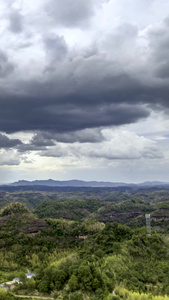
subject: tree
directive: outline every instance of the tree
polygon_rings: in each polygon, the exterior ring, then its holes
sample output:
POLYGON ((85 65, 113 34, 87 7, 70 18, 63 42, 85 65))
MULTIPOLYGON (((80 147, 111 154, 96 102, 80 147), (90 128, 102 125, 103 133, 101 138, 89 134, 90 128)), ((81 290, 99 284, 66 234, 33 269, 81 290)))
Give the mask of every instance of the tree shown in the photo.
POLYGON ((26 283, 27 278, 24 272, 21 272, 19 275, 19 281, 24 284, 26 283))
POLYGON ((78 289, 79 288, 78 279, 75 275, 72 275, 69 280, 68 282, 70 291, 72 291, 72 292, 78 289))
POLYGON ((78 277, 83 286, 84 289, 91 290, 92 288, 93 277, 90 269, 89 266, 81 265, 78 270, 78 277))
POLYGON ((32 278, 28 280, 26 284, 26 287, 31 291, 33 291, 35 288, 36 283, 35 282, 34 278, 32 278))
POLYGON ((0 299, 3 300, 15 300, 16 299, 12 294, 12 293, 7 291, 3 289, 0 289, 0 299))
POLYGON ((83 296, 82 293, 78 292, 76 292, 70 295, 70 300, 83 300, 83 296))

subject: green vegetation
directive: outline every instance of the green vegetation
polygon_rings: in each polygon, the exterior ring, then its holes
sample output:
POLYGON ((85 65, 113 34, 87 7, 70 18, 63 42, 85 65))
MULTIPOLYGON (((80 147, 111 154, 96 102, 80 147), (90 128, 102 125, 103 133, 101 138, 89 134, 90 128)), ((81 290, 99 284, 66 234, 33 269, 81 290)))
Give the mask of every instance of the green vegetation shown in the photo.
POLYGON ((17 203, 12 203, 3 209, 2 210, 0 214, 1 217, 6 216, 12 215, 14 214, 18 214, 29 213, 29 211, 23 204, 17 203))
POLYGON ((0 192, 0 207, 2 209, 11 203, 21 203, 32 212, 42 219, 47 218, 64 219, 82 222, 88 219, 106 223, 107 222, 112 222, 116 221, 120 223, 126 224, 132 228, 141 227, 145 225, 145 213, 151 213, 151 222, 156 231, 166 233, 169 231, 169 191, 165 190, 155 191, 148 191, 142 188, 141 192, 132 190, 131 192, 122 192, 114 191, 110 188, 85 188, 69 191, 66 192, 64 189, 56 192, 27 191, 10 193, 8 192, 0 192))
POLYGON ((101 206, 101 201, 97 200, 88 199, 86 200, 70 200, 61 202, 55 201, 50 201, 46 202, 46 201, 36 207, 35 214, 37 214, 39 218, 55 218, 55 219, 59 218, 63 218, 73 220, 80 221, 84 219, 90 215, 92 213, 98 210, 101 206))
POLYGON ((0 290, 0 299, 3 300, 14 300, 18 299, 14 297, 16 296, 13 296, 13 294, 9 292, 5 291, 7 290, 1 289, 0 290))
MULTIPOLYGON (((126 300, 168 300, 168 296, 167 295, 163 296, 153 296, 153 295, 149 293, 145 294, 145 293, 132 292, 125 289, 121 287, 119 287, 118 289, 117 287, 116 293, 118 294, 117 298, 118 296, 117 300, 121 299, 126 300)), ((116 298, 112 299, 114 298, 111 296, 106 299, 108 300, 116 300, 116 298)))
POLYGON ((0 210, 0 283, 8 282, 17 276, 21 281, 10 291, 0 290, 0 299, 18 300, 17 295, 26 295, 42 297, 46 296, 64 300, 68 299, 83 300, 149 300, 165 300, 169 298, 169 242, 167 216, 169 208, 169 201, 163 198, 165 196, 160 194, 160 202, 151 199, 152 195, 148 198, 145 194, 135 196, 131 195, 131 199, 124 199, 126 194, 117 195, 117 201, 107 201, 90 199, 72 200, 54 200, 46 201, 47 193, 44 200, 30 211, 25 205, 26 201, 18 203, 14 201, 0 210), (153 226, 151 235, 147 235, 145 225, 145 213, 151 213, 153 226), (26 278, 25 274, 29 268, 36 276, 30 279, 26 278))

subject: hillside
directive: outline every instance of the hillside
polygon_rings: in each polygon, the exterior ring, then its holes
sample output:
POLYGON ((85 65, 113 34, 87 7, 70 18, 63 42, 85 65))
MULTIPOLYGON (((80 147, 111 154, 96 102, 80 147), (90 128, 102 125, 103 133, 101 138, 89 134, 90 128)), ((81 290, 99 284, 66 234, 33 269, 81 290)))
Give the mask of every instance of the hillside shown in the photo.
POLYGON ((1 236, 9 232, 21 233, 22 232, 28 234, 36 234, 40 232, 45 229, 47 225, 44 221, 40 220, 33 215, 23 204, 17 203, 12 203, 0 211, 0 222, 1 236))
POLYGON ((53 296, 57 299, 104 300, 111 300, 113 289, 116 294, 116 299, 130 300, 137 291, 137 298, 141 297, 139 293, 143 293, 146 300, 146 293, 151 292, 151 300, 156 300, 153 295, 169 295, 169 264, 169 246, 168 242, 169 224, 169 193, 166 191, 123 193, 102 189, 91 191, 51 192, 17 192, 13 193, 1 192, 0 229, 0 284, 19 276, 24 279, 23 273, 28 269, 38 275, 30 281, 25 280, 23 284, 15 286, 15 293, 28 294, 35 294, 39 296, 53 296), (150 213, 152 232, 151 236, 146 235, 145 218, 145 213, 150 213), (126 299, 124 295, 130 295, 126 299), (97 199, 92 198, 95 194, 97 199))
POLYGON ((152 226, 159 232, 168 232, 169 228, 169 216, 168 212, 169 192, 164 190, 163 191, 139 192, 118 192, 103 188, 95 188, 97 189, 66 191, 48 192, 32 191, 22 192, 20 191, 12 193, 2 191, 0 194, 0 208, 2 209, 6 206, 12 203, 14 205, 16 202, 22 204, 31 212, 41 219, 51 218, 56 219, 64 219, 82 222, 89 219, 106 223, 107 222, 112 222, 116 221, 127 225, 133 228, 138 227, 145 226, 145 214, 150 212, 152 226))
MULTIPOLYGON (((34 272, 36 275, 33 279, 29 280, 24 279, 23 283, 15 286, 14 292, 27 295, 49 296, 64 300, 68 299, 81 300, 89 299, 90 300, 117 300, 121 299, 126 300, 133 299, 134 291, 139 296, 141 292, 145 294, 149 292, 152 300, 158 300, 152 295, 169 295, 169 262, 169 245, 166 239, 162 236, 153 231, 151 237, 146 234, 145 228, 137 228, 133 230, 125 225, 114 222, 105 224, 91 220, 87 220, 82 223, 75 221, 48 219, 45 227, 35 234, 30 234, 21 230, 25 225, 29 228, 29 221, 39 220, 22 206, 17 204, 6 208, 0 213, 7 212, 1 219, 5 219, 5 224, 1 232, 0 255, 0 263, 1 267, 0 276, 0 282, 8 281, 15 277, 19 277, 24 278, 23 273, 28 269, 34 272), (17 229, 13 227, 7 218, 11 217, 13 222, 17 222, 20 215, 22 221, 17 229), (111 298, 113 291, 115 290, 116 298, 111 298), (129 294, 129 298, 121 297, 129 294)), ((136 204, 143 209, 142 203, 136 204)), ((147 298, 137 298, 140 299, 149 299, 147 298)))
POLYGON ((58 219, 62 218, 77 221, 82 221, 86 218, 91 214, 97 211, 102 205, 101 201, 97 200, 88 199, 84 200, 77 200, 57 201, 50 201, 46 202, 46 201, 41 204, 39 204, 36 208, 34 212, 40 218, 51 218, 58 219))

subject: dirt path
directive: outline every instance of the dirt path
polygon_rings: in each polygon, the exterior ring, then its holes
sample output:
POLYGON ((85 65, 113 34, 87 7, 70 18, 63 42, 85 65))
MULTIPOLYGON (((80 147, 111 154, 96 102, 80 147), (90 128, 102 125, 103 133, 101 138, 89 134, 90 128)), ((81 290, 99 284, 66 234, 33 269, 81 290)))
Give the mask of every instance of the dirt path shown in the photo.
POLYGON ((47 297, 39 296, 35 296, 29 295, 31 296, 23 295, 17 295, 15 294, 13 295, 19 298, 28 298, 41 299, 50 300, 54 300, 54 298, 52 297, 47 297))

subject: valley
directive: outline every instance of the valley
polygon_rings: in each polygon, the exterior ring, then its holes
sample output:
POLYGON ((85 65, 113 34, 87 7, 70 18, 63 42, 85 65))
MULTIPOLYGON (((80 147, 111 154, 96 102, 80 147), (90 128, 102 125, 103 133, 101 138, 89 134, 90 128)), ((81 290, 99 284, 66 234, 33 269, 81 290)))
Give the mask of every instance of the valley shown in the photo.
POLYGON ((90 191, 88 189, 68 191, 63 190, 58 191, 19 191, 12 192, 0 191, 0 200, 0 294, 5 295, 3 299, 28 299, 42 299, 46 297, 53 299, 74 300, 90 299, 94 300, 98 299, 115 300, 144 299, 161 300, 168 299, 169 293, 169 191, 165 190, 121 192, 102 188, 90 191), (151 214, 151 235, 147 235, 145 214, 151 214), (19 279, 14 286, 2 289, 4 283, 13 281, 14 277, 19 279), (25 278, 27 270, 36 275, 30 279, 25 278))

